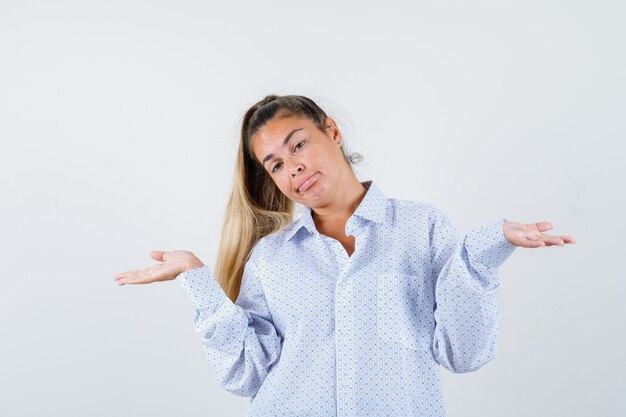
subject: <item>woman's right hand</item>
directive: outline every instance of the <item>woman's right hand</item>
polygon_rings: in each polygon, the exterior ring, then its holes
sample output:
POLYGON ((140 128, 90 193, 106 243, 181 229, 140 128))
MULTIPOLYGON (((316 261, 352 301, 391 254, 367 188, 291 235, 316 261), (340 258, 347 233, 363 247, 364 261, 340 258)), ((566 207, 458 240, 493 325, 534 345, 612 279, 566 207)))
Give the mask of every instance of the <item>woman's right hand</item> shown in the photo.
POLYGON ((114 280, 118 281, 118 285, 133 284, 146 284, 159 281, 173 280, 180 274, 188 270, 198 268, 205 265, 191 252, 182 250, 168 252, 164 251, 153 251, 149 254, 153 259, 163 262, 146 268, 119 273, 114 276, 114 280))

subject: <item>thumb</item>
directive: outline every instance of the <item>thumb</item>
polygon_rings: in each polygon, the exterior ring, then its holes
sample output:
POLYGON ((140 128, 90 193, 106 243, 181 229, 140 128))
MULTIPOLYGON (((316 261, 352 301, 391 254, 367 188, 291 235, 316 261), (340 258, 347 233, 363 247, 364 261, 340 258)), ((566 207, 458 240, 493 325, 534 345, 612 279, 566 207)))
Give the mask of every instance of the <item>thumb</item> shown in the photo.
POLYGON ((165 261, 166 255, 167 252, 163 251, 151 251, 150 254, 151 257, 156 260, 163 262, 165 261))
POLYGON ((551 223, 547 221, 544 221, 536 223, 536 227, 539 232, 543 232, 549 230, 551 230, 553 227, 551 223))

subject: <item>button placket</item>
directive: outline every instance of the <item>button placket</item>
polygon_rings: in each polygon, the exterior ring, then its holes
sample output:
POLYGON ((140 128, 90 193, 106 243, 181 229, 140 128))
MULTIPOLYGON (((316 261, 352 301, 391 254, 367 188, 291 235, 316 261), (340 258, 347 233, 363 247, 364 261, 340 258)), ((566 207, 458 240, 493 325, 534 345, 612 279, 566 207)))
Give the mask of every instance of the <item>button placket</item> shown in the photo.
MULTIPOLYGON (((350 304, 352 299, 351 288, 347 279, 349 275, 350 263, 351 258, 346 256, 343 263, 337 279, 335 290, 335 337, 336 373, 336 392, 337 410, 339 416, 351 414, 345 408, 350 401, 353 395, 353 383, 351 379, 351 373, 350 360, 351 354, 348 350, 350 345, 349 342, 352 325, 349 312, 351 308, 350 304)), ((340 248, 345 254, 345 251, 339 242, 337 243, 340 248)))

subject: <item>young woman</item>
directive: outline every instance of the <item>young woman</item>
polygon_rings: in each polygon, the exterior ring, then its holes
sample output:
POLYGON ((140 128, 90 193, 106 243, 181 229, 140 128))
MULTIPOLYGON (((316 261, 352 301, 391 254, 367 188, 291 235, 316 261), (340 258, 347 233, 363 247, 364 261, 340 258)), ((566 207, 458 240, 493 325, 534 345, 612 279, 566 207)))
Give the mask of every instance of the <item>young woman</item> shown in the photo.
POLYGON ((476 370, 495 357, 498 328, 498 268, 517 247, 534 248, 575 243, 572 236, 552 236, 543 232, 552 228, 549 222, 522 224, 502 218, 475 229, 461 238, 445 212, 428 203, 387 198, 373 181, 358 181, 351 166, 359 154, 346 155, 342 143, 342 135, 335 121, 307 97, 270 95, 251 107, 244 115, 233 188, 224 222, 215 274, 189 251, 153 251, 150 255, 161 264, 115 275, 118 284, 142 284, 176 279, 195 307, 194 323, 208 360, 223 388, 237 395, 251 397, 248 416, 445 416, 438 365, 458 373, 476 370), (294 221, 296 201, 303 206, 302 215, 294 221))

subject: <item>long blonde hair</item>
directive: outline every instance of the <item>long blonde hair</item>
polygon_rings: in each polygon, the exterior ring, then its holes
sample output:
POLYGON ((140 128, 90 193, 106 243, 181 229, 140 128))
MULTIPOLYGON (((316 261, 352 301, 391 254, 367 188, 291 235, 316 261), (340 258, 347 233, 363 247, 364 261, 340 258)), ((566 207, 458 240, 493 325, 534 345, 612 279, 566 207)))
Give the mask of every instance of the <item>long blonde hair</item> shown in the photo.
MULTIPOLYGON (((251 138, 274 117, 307 117, 323 132, 327 115, 314 101, 307 97, 296 95, 268 95, 248 109, 243 117, 232 190, 229 199, 222 228, 218 254, 215 269, 215 277, 231 301, 235 302, 239 294, 244 267, 255 245, 261 238, 284 228, 293 221, 296 207, 294 202, 285 197, 255 156, 251 148, 251 138)), ((342 145, 341 149, 349 165, 362 160, 362 156, 357 152, 346 155, 342 145)))

